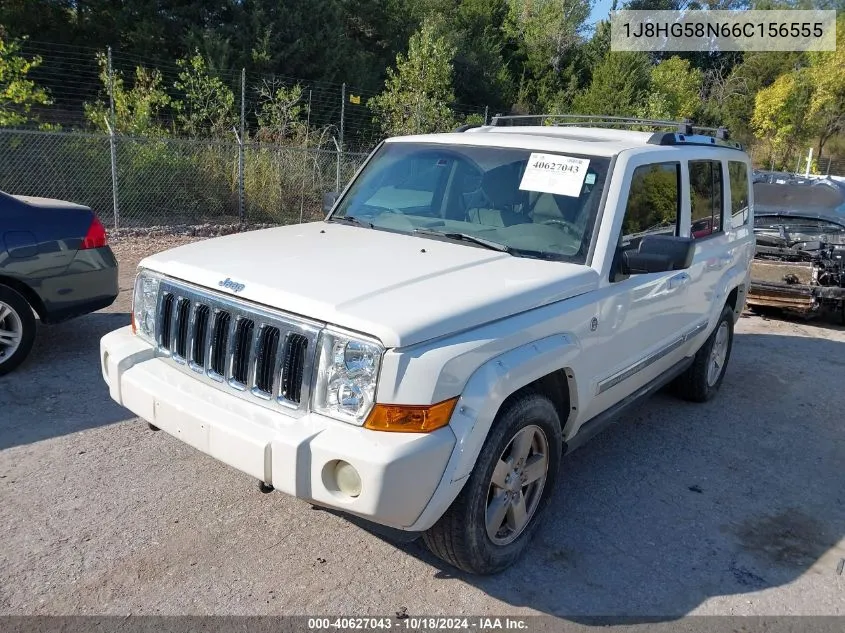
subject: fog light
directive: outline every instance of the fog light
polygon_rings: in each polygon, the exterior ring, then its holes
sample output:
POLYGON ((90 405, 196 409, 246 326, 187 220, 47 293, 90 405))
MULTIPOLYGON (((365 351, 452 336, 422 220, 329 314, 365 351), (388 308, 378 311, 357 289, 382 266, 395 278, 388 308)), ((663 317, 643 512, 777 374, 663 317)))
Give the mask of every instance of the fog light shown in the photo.
POLYGON ((350 464, 344 461, 338 460, 335 465, 334 474, 339 491, 351 497, 356 497, 360 495, 361 491, 361 480, 359 475, 355 468, 350 464))

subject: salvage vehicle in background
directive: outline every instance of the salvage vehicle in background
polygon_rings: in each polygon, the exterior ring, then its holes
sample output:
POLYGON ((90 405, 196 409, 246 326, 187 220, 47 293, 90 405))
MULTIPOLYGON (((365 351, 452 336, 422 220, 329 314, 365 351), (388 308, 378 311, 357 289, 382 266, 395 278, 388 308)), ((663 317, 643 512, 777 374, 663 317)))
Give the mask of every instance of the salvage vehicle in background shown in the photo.
POLYGON ((116 260, 107 242, 106 230, 89 207, 59 200, 10 195, 0 191, 0 375, 10 372, 22 363, 32 349, 37 329, 36 313, 43 324, 53 324, 101 309, 112 304, 118 295, 118 270, 116 260))
POLYGON ((734 325, 744 306, 753 247, 750 157, 720 131, 714 136, 685 123, 558 115, 551 117, 496 117, 492 125, 465 127, 454 133, 389 138, 376 149, 323 221, 217 238, 158 253, 140 262, 135 286, 131 325, 108 334, 101 340, 100 367, 113 399, 161 430, 256 478, 265 492, 275 488, 308 501, 421 536, 434 554, 469 573, 493 573, 509 566, 522 554, 551 500, 563 456, 596 435, 635 402, 670 382, 679 396, 700 403, 717 395, 730 357, 734 325), (612 125, 657 128, 655 132, 609 129, 612 125))
POLYGON ((778 310, 803 316, 832 316, 845 322, 845 187, 834 181, 821 180, 807 183, 754 183, 756 255, 751 270, 751 281, 747 302, 751 308, 760 311, 778 310))

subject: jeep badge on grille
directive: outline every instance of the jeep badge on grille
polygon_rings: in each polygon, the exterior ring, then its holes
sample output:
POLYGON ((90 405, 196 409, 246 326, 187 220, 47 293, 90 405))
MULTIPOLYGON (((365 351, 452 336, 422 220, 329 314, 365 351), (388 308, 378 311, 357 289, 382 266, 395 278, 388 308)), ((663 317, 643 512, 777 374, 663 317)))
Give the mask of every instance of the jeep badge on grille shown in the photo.
POLYGON ((226 278, 226 279, 218 283, 219 286, 231 290, 235 293, 242 291, 245 287, 245 285, 240 283, 235 282, 230 278, 226 278))

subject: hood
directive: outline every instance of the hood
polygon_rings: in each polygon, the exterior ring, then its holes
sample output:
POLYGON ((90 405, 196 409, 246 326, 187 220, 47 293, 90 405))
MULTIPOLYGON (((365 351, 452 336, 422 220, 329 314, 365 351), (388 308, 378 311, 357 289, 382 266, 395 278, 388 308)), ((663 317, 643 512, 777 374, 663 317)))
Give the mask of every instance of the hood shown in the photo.
POLYGON ((598 286, 598 273, 587 266, 514 257, 507 254, 471 246, 340 224, 317 222, 236 234, 189 244, 145 258, 139 265, 178 279, 264 305, 377 337, 386 347, 403 347, 463 330, 583 293, 598 286))

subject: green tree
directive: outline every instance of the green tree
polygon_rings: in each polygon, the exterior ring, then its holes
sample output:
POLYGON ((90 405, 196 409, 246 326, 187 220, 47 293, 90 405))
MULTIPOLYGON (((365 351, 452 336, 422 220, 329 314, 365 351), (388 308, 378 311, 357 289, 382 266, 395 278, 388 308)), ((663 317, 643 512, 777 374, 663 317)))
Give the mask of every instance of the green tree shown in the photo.
POLYGON ((812 87, 806 70, 799 69, 782 75, 770 86, 761 90, 756 94, 754 111, 751 122, 758 137, 765 140, 770 148, 771 157, 777 165, 783 166, 787 164, 793 152, 809 140, 812 130, 811 121, 807 118, 812 96, 812 87))
POLYGON ((508 107, 515 95, 514 81, 506 60, 509 55, 508 42, 502 28, 508 13, 508 0, 437 0, 429 15, 450 15, 448 24, 443 23, 443 34, 453 44, 456 50, 454 61, 454 88, 457 102, 470 104, 487 105, 496 110, 508 107))
POLYGON ((258 109, 256 113, 258 125, 258 139, 264 142, 280 142, 291 139, 297 139, 304 135, 307 124, 305 118, 308 112, 308 105, 303 102, 303 88, 298 84, 291 87, 265 80, 258 90, 258 109))
POLYGON ((577 94, 573 100, 572 108, 576 113, 612 116, 636 116, 645 100, 650 80, 650 68, 648 54, 637 52, 609 52, 593 73, 592 82, 588 87, 577 94))
POLYGON ((217 77, 209 74, 206 62, 202 56, 196 53, 189 58, 184 58, 177 61, 180 72, 173 86, 184 95, 183 99, 172 102, 177 115, 177 120, 182 131, 191 136, 198 137, 221 137, 229 134, 237 122, 234 93, 217 77))
POLYGON ((510 39, 515 50, 514 60, 519 67, 519 90, 518 101, 522 110, 535 108, 548 109, 550 103, 568 102, 578 85, 578 73, 579 47, 586 41, 588 19, 594 0, 509 0, 509 12, 503 28, 510 39))
POLYGON ((127 90, 122 73, 115 71, 111 80, 108 73, 107 59, 104 54, 98 52, 97 61, 100 68, 99 78, 107 95, 111 89, 115 108, 115 119, 112 123, 108 102, 103 100, 84 104, 85 118, 94 126, 103 131, 108 131, 108 127, 113 125, 115 133, 134 135, 163 135, 165 131, 157 117, 170 103, 170 98, 162 87, 162 76, 158 70, 150 70, 140 66, 136 67, 133 87, 127 90))
POLYGON ((457 123, 449 105, 454 101, 452 85, 454 48, 445 38, 438 34, 438 27, 433 20, 426 20, 419 31, 410 37, 408 55, 398 54, 396 60, 396 69, 387 69, 387 79, 384 91, 369 101, 368 106, 375 115, 374 120, 386 135, 396 135, 435 132, 452 128, 457 123))
POLYGON ((726 65, 709 70, 704 79, 704 91, 706 95, 702 104, 702 119, 710 124, 728 127, 734 137, 746 143, 753 142, 755 132, 750 122, 755 108, 756 94, 762 89, 772 85, 779 76, 802 65, 802 54, 795 52, 748 52, 744 54, 742 62, 732 67, 726 65))
POLYGON ((810 65, 808 71, 808 77, 813 90, 810 100, 808 115, 817 138, 817 155, 821 156, 826 143, 835 135, 845 131, 845 13, 837 18, 837 42, 835 51, 814 52, 809 54, 810 65))
POLYGON ((673 56, 652 67, 650 73, 650 88, 645 102, 640 111, 641 117, 666 120, 695 119, 700 109, 703 74, 699 69, 691 67, 690 61, 673 56))
POLYGON ((28 77, 29 72, 39 66, 42 60, 38 56, 28 59, 20 54, 20 44, 15 41, 7 41, 0 33, 0 126, 18 126, 37 120, 32 113, 32 107, 50 105, 51 101, 48 92, 28 77))

